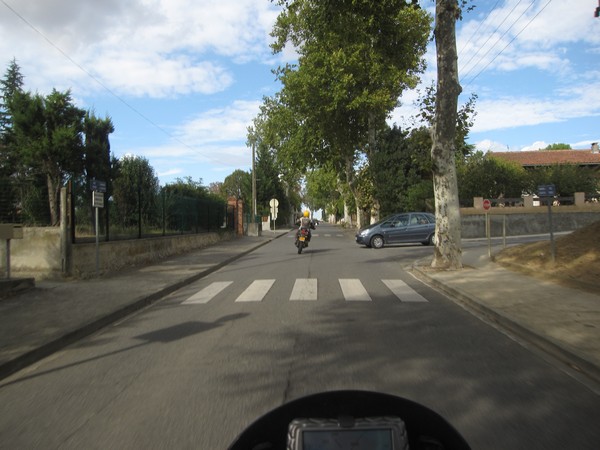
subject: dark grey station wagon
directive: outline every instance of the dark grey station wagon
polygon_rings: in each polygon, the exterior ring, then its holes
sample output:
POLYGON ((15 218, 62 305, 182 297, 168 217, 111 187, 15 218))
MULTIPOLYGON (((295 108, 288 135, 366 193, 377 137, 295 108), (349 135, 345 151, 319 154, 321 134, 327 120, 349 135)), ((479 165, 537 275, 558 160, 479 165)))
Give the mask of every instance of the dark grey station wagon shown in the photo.
POLYGON ((357 244, 375 248, 382 248, 384 245, 406 243, 421 243, 424 245, 430 245, 433 241, 435 233, 435 217, 432 213, 414 212, 410 212, 391 215, 380 221, 358 231, 355 237, 357 244))

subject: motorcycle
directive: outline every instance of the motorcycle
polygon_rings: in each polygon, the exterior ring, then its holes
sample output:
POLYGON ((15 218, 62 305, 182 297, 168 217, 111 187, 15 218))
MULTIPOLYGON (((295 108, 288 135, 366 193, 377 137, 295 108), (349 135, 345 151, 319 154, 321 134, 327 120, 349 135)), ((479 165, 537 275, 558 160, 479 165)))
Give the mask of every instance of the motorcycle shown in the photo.
POLYGON ((298 250, 298 254, 301 254, 303 249, 308 246, 309 236, 309 230, 306 228, 300 227, 297 232, 296 235, 295 246, 296 244, 298 250))
POLYGON ((265 449, 308 450, 312 449, 329 450, 337 449, 372 450, 469 450, 470 447, 464 438, 440 415, 420 404, 404 398, 378 392, 346 390, 318 393, 297 399, 273 409, 248 426, 230 446, 228 450, 254 450, 265 449))

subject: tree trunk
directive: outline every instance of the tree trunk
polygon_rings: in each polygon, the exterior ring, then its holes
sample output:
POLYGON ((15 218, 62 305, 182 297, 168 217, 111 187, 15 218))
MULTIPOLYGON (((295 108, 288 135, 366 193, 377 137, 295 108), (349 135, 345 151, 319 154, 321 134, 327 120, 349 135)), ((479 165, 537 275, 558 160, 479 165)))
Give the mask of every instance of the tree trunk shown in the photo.
POLYGON ((47 174, 47 182, 49 205, 51 225, 56 227, 59 223, 59 210, 58 203, 60 188, 60 182, 53 179, 51 175, 47 174))
POLYGON ((344 200, 344 226, 347 227, 351 227, 352 225, 352 221, 349 207, 346 200, 344 200))
POLYGON ((435 35, 437 58, 437 88, 435 116, 432 131, 432 154, 436 223, 436 243, 431 267, 447 269, 462 269, 462 262, 460 216, 455 159, 455 143, 458 97, 461 91, 458 76, 455 24, 460 11, 456 0, 436 0, 436 16, 435 35))

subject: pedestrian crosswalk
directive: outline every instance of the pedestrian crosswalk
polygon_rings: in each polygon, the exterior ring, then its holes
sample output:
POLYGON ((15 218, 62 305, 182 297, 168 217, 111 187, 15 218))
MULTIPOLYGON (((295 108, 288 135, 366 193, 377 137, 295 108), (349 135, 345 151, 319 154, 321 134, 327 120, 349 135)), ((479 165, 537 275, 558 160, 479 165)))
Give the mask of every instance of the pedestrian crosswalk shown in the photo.
MULTIPOLYGON (((253 281, 238 294, 234 301, 238 303, 245 302, 262 302, 277 281, 276 279, 259 279, 253 281)), ((403 281, 399 279, 381 279, 381 283, 388 289, 384 292, 390 293, 402 302, 421 303, 429 302, 425 298, 403 281)), ((317 278, 299 278, 294 281, 292 289, 287 298, 290 302, 299 301, 317 301, 319 291, 317 278)), ((363 284, 360 279, 338 279, 341 294, 346 302, 371 302, 373 299, 363 284)), ((234 285, 234 281, 215 281, 188 297, 182 304, 190 305, 197 304, 206 304, 223 292, 234 285)))

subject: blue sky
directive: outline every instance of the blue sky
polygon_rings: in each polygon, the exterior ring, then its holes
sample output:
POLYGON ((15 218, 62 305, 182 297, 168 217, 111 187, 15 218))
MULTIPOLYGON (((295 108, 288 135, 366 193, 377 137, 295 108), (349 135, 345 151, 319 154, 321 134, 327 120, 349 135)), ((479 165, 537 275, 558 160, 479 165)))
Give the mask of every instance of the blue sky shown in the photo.
MULTIPOLYGON (((27 90, 47 94, 53 89, 70 90, 78 107, 94 110, 99 117, 110 116, 117 130, 111 136, 112 152, 118 157, 130 154, 147 157, 162 184, 189 176, 205 185, 222 180, 236 169, 250 170, 252 152, 245 146, 246 132, 264 96, 273 95, 279 88, 270 70, 295 58, 292 50, 282 55, 271 55, 269 33, 280 10, 268 0, 0 0, 0 69, 3 75, 14 57, 20 66, 27 90)), ((483 151, 516 151, 541 148, 559 141, 584 150, 600 140, 600 20, 592 16, 598 0, 473 0, 476 8, 456 24, 463 103, 472 92, 478 95, 476 120, 468 141, 483 151)), ((392 113, 390 122, 405 127, 412 123, 418 91, 404 93, 401 106, 392 113)), ((433 42, 427 55, 428 69, 423 75, 421 89, 435 80, 435 51, 433 42)), ((421 0, 421 5, 433 14, 434 0, 421 0)))

